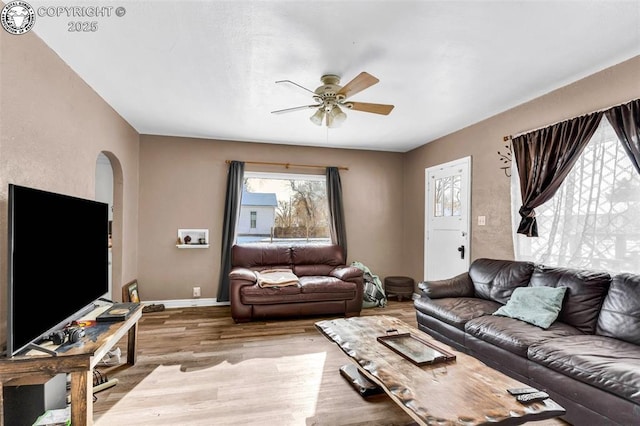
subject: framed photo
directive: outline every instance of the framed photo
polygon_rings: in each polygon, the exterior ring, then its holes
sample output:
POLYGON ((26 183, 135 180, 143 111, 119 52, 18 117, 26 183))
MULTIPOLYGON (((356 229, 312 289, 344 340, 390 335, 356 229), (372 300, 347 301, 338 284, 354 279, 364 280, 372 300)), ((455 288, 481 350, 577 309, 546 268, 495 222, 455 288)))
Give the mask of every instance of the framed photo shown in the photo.
POLYGON ((123 301, 136 303, 140 303, 140 299, 138 290, 138 286, 137 279, 123 286, 123 301))

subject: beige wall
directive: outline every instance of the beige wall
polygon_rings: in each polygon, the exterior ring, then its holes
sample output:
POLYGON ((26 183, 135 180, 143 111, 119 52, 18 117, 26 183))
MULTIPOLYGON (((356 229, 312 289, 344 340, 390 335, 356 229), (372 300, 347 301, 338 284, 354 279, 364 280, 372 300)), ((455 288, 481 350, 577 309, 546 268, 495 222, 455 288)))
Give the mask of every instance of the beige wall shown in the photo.
MULTIPOLYGON (((123 236, 118 242, 123 262, 114 271, 114 285, 136 277, 137 247, 138 141, 139 135, 50 49, 33 33, 16 36, 0 30, 0 94, 0 312, 1 342, 5 336, 7 278, 7 190, 10 183, 86 198, 94 199, 96 162, 99 153, 104 150, 115 161, 121 177, 115 184, 123 194, 120 202, 122 211, 120 228, 123 236)), ((55 250, 55 238, 66 238, 75 230, 52 230, 52 234, 43 238, 43 243, 51 244, 51 250, 55 250)), ((66 290, 64 283, 50 283, 66 290)), ((71 273, 78 273, 80 265, 75 265, 71 273)), ((120 290, 116 289, 116 297, 120 296, 120 290)))
MULTIPOLYGON (((142 135, 141 139, 140 170, 139 282, 142 298, 149 300, 190 299, 193 286, 201 286, 203 298, 213 298, 217 296, 227 169, 226 160, 279 162, 303 164, 342 166, 350 168, 341 172, 348 239, 348 262, 361 261, 380 276, 404 274, 402 267, 402 154, 396 153, 317 148, 142 135), (179 249, 175 247, 178 228, 209 228, 211 245, 209 249, 179 249)), ((288 172, 284 167, 270 167, 247 164, 245 171, 263 171, 288 172)), ((291 167, 288 171, 292 173, 324 173, 323 169, 298 169, 291 167)))
POLYGON ((405 270, 410 276, 421 277, 423 273, 424 257, 423 241, 424 229, 424 173, 425 168, 466 156, 472 156, 472 206, 471 259, 483 257, 512 259, 514 255, 511 232, 510 205, 510 182, 502 170, 497 151, 504 151, 503 135, 513 135, 623 103, 640 97, 640 56, 634 58, 486 120, 418 148, 405 154, 404 193, 404 224, 405 270), (486 216, 487 226, 477 226, 478 215, 486 216))

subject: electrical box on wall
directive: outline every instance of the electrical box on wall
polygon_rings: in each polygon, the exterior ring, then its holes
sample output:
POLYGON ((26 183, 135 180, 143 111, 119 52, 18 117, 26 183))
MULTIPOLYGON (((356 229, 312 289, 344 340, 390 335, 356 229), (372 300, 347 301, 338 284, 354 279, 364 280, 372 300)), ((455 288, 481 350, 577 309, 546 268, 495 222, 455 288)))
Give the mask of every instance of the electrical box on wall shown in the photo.
POLYGON ((179 248, 209 248, 209 229, 178 229, 178 233, 177 237, 176 246, 179 248))

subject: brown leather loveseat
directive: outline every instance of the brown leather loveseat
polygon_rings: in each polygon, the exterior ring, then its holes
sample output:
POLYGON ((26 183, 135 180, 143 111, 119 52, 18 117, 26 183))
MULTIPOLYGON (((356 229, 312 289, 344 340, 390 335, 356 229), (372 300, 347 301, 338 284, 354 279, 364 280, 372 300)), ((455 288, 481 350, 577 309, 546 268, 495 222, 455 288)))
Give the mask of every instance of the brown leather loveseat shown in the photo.
POLYGON ((232 268, 230 272, 230 293, 231 313, 235 322, 246 322, 254 319, 316 315, 332 315, 359 316, 362 308, 364 286, 362 269, 347 265, 342 248, 337 245, 288 245, 266 244, 235 245, 232 249, 232 268), (280 287, 263 287, 259 285, 256 272, 280 269, 289 269, 298 277, 298 284, 280 287))
POLYGON ((567 410, 564 419, 575 425, 640 425, 640 275, 625 273, 613 275, 606 272, 545 266, 528 262, 486 259, 477 259, 471 265, 468 272, 447 280, 425 282, 418 284, 423 292, 421 298, 414 301, 419 329, 481 360, 490 366, 534 387, 544 390, 567 410), (514 290, 520 294, 538 292, 540 287, 565 288, 557 318, 546 328, 509 316, 502 316, 495 312, 515 298, 514 290))

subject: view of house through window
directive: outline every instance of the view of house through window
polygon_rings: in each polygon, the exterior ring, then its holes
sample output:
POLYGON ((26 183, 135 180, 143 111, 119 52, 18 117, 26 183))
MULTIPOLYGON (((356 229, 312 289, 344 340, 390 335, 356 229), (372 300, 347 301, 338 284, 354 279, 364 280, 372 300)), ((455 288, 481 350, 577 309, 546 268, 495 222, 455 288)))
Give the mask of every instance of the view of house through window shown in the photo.
MULTIPOLYGON (((517 259, 538 262, 551 266, 562 266, 619 272, 640 273, 640 199, 640 176, 633 167, 628 156, 607 119, 603 118, 598 129, 558 191, 550 201, 535 209, 539 233, 539 237, 531 238, 518 234, 514 245, 517 259)), ((520 204, 519 189, 511 194, 519 200, 513 204, 516 212, 520 204)), ((512 185, 517 185, 517 174, 512 173, 512 185)))
POLYGON ((307 244, 330 243, 329 218, 326 185, 326 177, 322 175, 307 175, 272 173, 245 172, 239 220, 237 228, 237 243, 266 242, 272 243, 293 242, 307 244))

